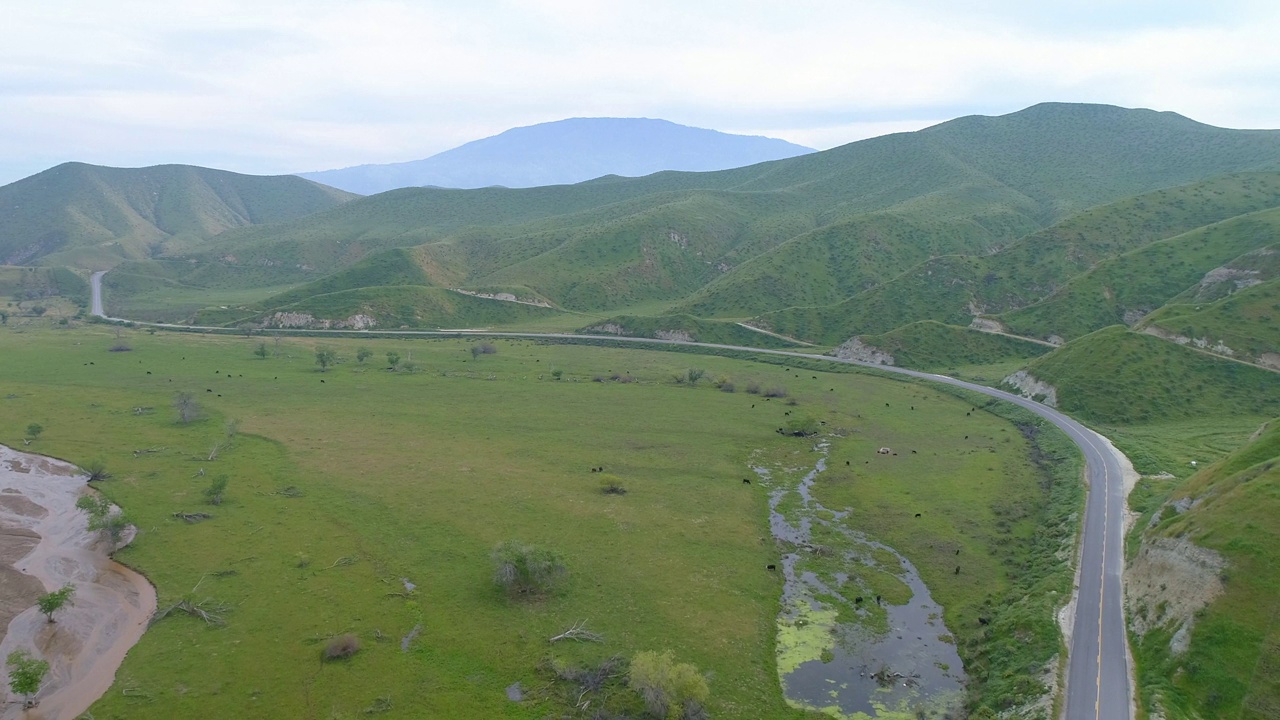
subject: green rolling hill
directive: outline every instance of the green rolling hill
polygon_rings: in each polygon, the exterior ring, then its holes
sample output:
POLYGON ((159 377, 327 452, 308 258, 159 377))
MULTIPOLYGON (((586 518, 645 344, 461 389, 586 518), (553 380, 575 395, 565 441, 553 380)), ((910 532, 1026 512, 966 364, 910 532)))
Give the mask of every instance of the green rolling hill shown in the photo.
POLYGON ((1280 208, 1247 214, 1157 242, 1103 262, 1074 278, 1052 296, 1037 304, 1000 315, 1000 320, 1015 334, 1044 338, 1054 335, 1070 339, 1116 323, 1131 325, 1202 281, 1206 274, 1226 265, 1259 256, 1255 252, 1273 245, 1280 230, 1280 208))
POLYGON ((357 196, 292 176, 260 177, 183 165, 167 165, 134 169, 101 167, 79 163, 67 163, 0 188, 0 264, 69 265, 90 268, 107 268, 124 260, 188 252, 199 248, 204 241, 231 228, 289 221, 342 204, 357 196))
POLYGON ((1251 416, 1280 416, 1280 374, 1229 360, 1119 326, 1111 326, 1071 342, 1053 352, 1029 362, 1025 372, 1056 389, 1058 407, 1087 422, 1109 425, 1123 425, 1211 417, 1251 416))
POLYGON ((856 334, 881 333, 911 322, 929 320, 967 326, 976 314, 996 314, 1027 307, 1048 297, 1097 264, 1160 240, 1249 213, 1280 206, 1280 173, 1251 173, 1222 176, 1183 186, 1151 192, 1093 208, 1026 237, 994 254, 941 256, 921 263, 900 275, 834 305, 790 308, 758 317, 759 324, 785 334, 835 345, 856 334))
MULTIPOLYGON (((1143 331, 1265 366, 1280 371, 1280 279, 1273 274, 1271 279, 1239 289, 1229 295, 1208 303, 1183 303, 1174 301, 1143 319, 1137 327, 1143 331)), ((1268 250, 1273 258, 1277 253, 1268 250)))
MULTIPOLYGON (((1000 117, 964 117, 922 131, 875 138, 826 151, 732 170, 706 173, 665 172, 641 178, 605 178, 577 185, 510 190, 403 189, 361 199, 286 224, 224 232, 205 250, 188 255, 193 273, 202 265, 223 264, 229 274, 244 273, 240 288, 271 287, 320 279, 382 250, 422 245, 434 263, 457 274, 457 285, 520 285, 567 309, 614 314, 661 304, 673 312, 736 319, 788 307, 837 303, 900 274, 932 257, 962 254, 981 256, 1096 205, 1225 174, 1280 169, 1280 132, 1217 129, 1174 114, 1100 106, 1049 103, 1000 117), (262 278, 263 267, 276 269, 271 278, 262 278)), ((1242 205, 1272 192, 1268 180, 1227 194, 1242 205)), ((1178 214, 1195 215, 1197 199, 1188 198, 1188 208, 1154 220, 1175 226, 1178 214)))

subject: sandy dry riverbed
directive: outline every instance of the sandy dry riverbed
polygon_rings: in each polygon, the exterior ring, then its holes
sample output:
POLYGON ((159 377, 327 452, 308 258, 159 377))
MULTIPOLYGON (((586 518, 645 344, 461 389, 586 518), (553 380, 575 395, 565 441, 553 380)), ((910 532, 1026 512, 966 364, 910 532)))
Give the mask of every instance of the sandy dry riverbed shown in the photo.
POLYGON ((51 669, 37 698, 39 706, 25 712, 4 683, 5 704, 0 707, 0 720, 53 720, 78 717, 109 688, 127 651, 139 640, 157 604, 154 588, 140 575, 110 559, 108 543, 86 529, 87 516, 75 508, 76 499, 89 491, 83 473, 68 463, 0 447, 0 660, 22 648, 50 662, 51 669), (69 584, 76 586, 72 605, 56 613, 56 623, 49 623, 34 605, 37 596, 69 584))

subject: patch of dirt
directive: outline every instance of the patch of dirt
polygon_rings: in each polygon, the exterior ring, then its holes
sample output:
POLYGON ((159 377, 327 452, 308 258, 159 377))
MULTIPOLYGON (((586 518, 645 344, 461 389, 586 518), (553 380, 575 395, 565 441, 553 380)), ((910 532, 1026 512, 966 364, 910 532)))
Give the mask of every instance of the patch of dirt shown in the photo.
POLYGON ((1001 383, 1017 389, 1022 396, 1035 400, 1049 407, 1057 407, 1056 388, 1050 384, 1036 378, 1025 371, 1019 371, 1004 378, 1001 383))
POLYGON ((873 346, 866 344, 857 336, 851 338, 836 348, 832 354, 839 359, 858 361, 891 366, 895 365, 895 359, 891 354, 873 346))
POLYGON ((1133 632, 1144 634, 1155 628, 1174 624, 1178 629, 1170 644, 1175 655, 1185 650, 1196 612, 1210 603, 1224 591, 1219 575, 1227 563, 1218 553, 1198 546, 1183 538, 1148 537, 1144 539, 1141 548, 1125 573, 1125 596, 1133 632))

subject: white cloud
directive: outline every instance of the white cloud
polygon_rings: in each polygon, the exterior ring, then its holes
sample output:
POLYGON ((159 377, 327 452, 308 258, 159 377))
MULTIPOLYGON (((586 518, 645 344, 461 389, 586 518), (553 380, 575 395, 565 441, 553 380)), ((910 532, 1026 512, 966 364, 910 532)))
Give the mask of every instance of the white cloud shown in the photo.
POLYGON ((37 171, 60 158, 121 165, 187 161, 249 172, 281 172, 418 158, 510 127, 572 116, 650 116, 725 130, 745 129, 823 148, 883 131, 913 129, 960 114, 1009 112, 1045 100, 1090 101, 1173 110, 1216 125, 1280 128, 1280 48, 1268 31, 1280 25, 1280 9, 1266 3, 1087 2, 1058 5, 988 0, 973 3, 806 0, 785 4, 752 0, 594 2, 590 0, 484 0, 470 3, 379 0, 210 0, 165 4, 134 1, 67 2, 14 4, 0 33, 0 183, 37 171))

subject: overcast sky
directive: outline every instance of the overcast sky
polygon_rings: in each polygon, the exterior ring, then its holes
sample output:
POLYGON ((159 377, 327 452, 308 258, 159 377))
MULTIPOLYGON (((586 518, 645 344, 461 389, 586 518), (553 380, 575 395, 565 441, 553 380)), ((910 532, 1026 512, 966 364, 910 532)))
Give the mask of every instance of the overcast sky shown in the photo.
POLYGON ((184 0, 177 2, 74 0, 0 0, 0 185, 68 160, 123 166, 185 162, 262 175, 417 159, 516 126, 581 116, 654 117, 717 130, 774 136, 821 149, 888 132, 912 130, 966 114, 1003 114, 1043 101, 1097 102, 1174 111, 1217 126, 1280 129, 1280 2, 1270 1, 1086 0, 1059 3, 993 0, 790 0, 184 0))

